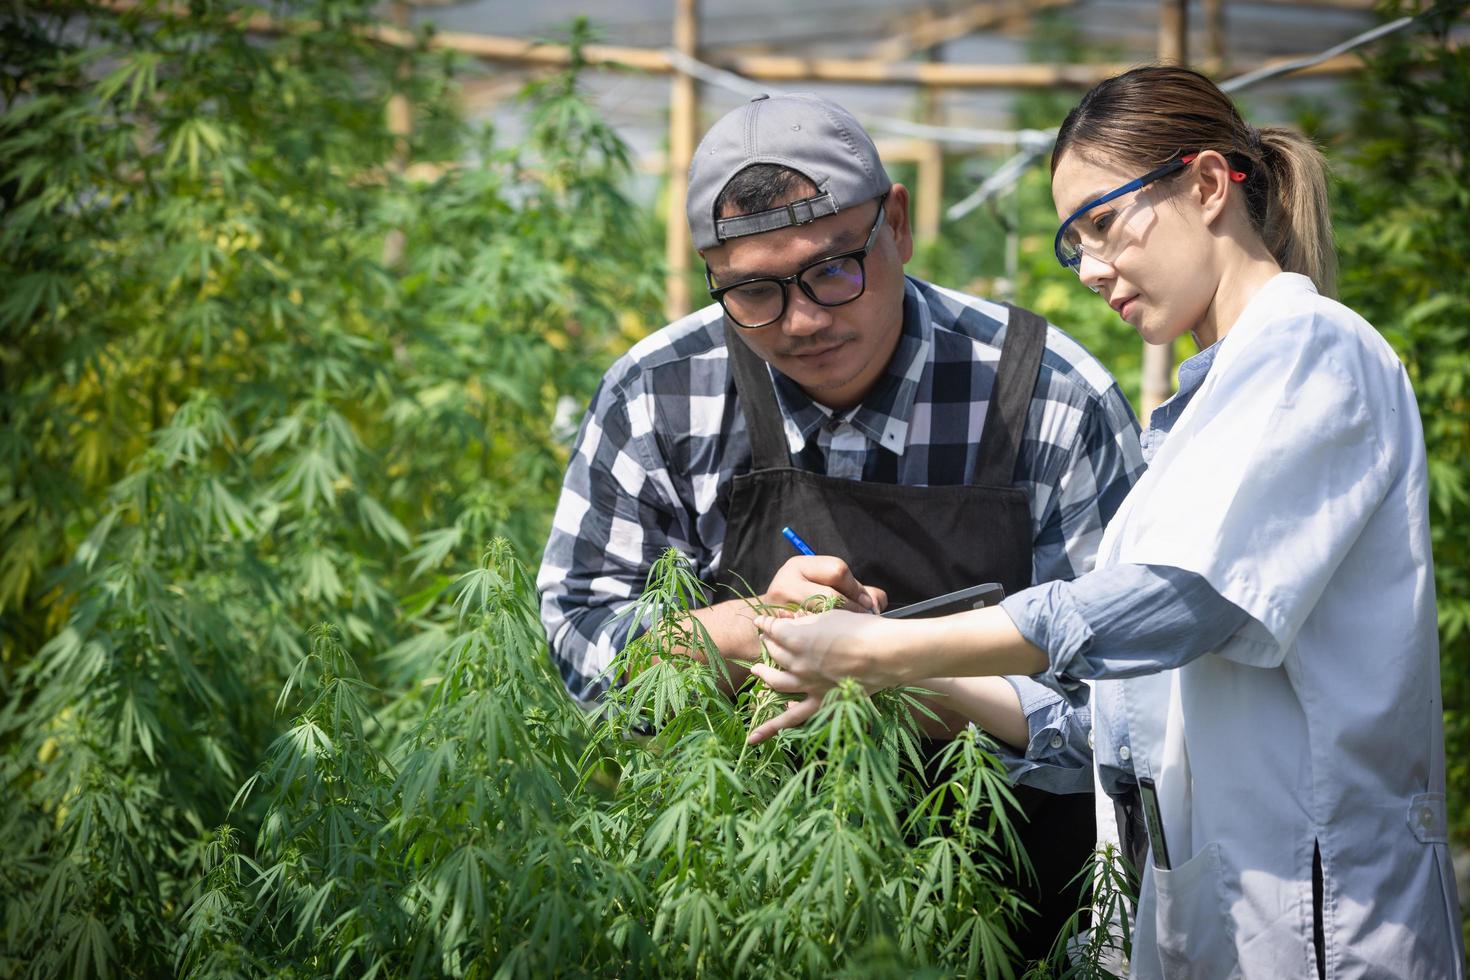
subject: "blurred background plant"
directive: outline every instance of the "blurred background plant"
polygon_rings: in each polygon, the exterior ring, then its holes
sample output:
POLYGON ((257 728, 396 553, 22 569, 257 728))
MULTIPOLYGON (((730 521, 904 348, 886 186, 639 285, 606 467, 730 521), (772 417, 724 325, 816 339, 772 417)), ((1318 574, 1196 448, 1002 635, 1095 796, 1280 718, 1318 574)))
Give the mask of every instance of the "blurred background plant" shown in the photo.
MULTIPOLYGON (((540 545, 564 462, 553 428, 560 399, 584 403, 621 334, 620 318, 657 308, 656 282, 642 228, 617 187, 627 168, 622 145, 576 92, 573 73, 553 77, 527 91, 528 130, 514 147, 460 124, 450 102, 454 60, 366 41, 369 4, 326 0, 294 7, 273 32, 245 32, 251 4, 6 7, 0 14, 5 114, 0 123, 0 457, 0 670, 4 691, 0 807, 0 975, 164 974, 171 968, 190 886, 202 877, 231 800, 280 728, 275 695, 306 652, 306 627, 330 619, 361 655, 376 686, 417 685, 452 611, 442 592, 493 535, 530 554, 540 545), (416 113, 408 134, 389 132, 386 108, 403 93, 416 113)), ((382 696, 359 692, 357 722, 376 735, 382 696)))
MULTIPOLYGON (((1464 855, 1470 847, 1470 278, 1465 275, 1470 249, 1470 49, 1449 43, 1449 31, 1468 4, 1446 4, 1424 30, 1391 37, 1368 58, 1368 69, 1350 88, 1354 112, 1349 125, 1318 131, 1337 169, 1333 207, 1340 255, 1342 299, 1382 331, 1403 359, 1418 398, 1429 459, 1432 534, 1441 635, 1441 659, 1446 723, 1451 833, 1464 855)), ((1398 1, 1386 13, 1413 12, 1422 5, 1398 1)), ((1470 897, 1462 881, 1461 905, 1470 911, 1470 897)))

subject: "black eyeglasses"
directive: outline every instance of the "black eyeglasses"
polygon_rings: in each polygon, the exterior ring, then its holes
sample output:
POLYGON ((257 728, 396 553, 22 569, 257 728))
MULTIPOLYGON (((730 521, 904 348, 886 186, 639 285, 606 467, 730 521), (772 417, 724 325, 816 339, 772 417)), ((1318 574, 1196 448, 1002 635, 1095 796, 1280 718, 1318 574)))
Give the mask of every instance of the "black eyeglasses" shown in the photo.
POLYGON ((715 287, 711 271, 706 263, 706 277, 711 297, 721 304, 726 314, 738 327, 753 329, 770 325, 783 318, 787 304, 787 287, 795 283, 811 301, 825 307, 840 306, 858 299, 865 290, 865 257, 873 248, 885 214, 886 194, 879 198, 877 217, 864 245, 859 249, 821 259, 786 277, 756 277, 721 287, 715 287))

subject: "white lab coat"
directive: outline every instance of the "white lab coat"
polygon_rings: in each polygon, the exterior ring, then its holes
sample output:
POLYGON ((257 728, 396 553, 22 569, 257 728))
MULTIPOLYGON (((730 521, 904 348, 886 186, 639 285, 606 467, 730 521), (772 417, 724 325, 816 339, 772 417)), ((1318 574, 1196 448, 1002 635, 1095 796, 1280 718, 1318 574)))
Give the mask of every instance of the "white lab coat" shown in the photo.
POLYGON ((1194 570, 1255 620, 1215 651, 1181 668, 1146 677, 1096 682, 1119 685, 1134 769, 1157 782, 1172 870, 1144 870, 1131 976, 1314 978, 1312 848, 1321 842, 1327 977, 1463 978, 1458 907, 1446 839, 1443 732, 1424 443, 1415 399, 1400 361, 1370 325, 1344 306, 1320 296, 1306 277, 1281 273, 1254 297, 1223 341, 1212 370, 1103 536, 1098 564, 1143 563, 1194 570))

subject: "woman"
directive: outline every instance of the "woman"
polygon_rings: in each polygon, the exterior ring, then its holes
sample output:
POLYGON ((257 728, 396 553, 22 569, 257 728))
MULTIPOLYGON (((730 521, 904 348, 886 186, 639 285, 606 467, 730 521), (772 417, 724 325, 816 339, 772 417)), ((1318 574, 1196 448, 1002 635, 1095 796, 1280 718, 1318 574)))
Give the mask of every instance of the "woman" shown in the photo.
MULTIPOLYGON (((848 613, 759 621, 775 665, 753 671, 775 690, 816 696, 847 675, 874 689, 931 677, 962 706, 972 685, 996 674, 1035 674, 1082 704, 1092 687, 1095 763, 1102 788, 1119 800, 1123 835, 1145 853, 1132 968, 1135 977, 1464 977, 1457 905, 1446 841, 1442 715, 1423 438, 1415 399, 1399 360, 1372 327, 1330 296, 1334 278, 1323 160, 1310 142, 1285 130, 1251 128, 1210 80, 1184 69, 1152 66, 1097 85, 1063 122, 1052 161, 1058 257, 1150 343, 1167 343, 1189 330, 1202 351, 1180 367, 1180 393, 1154 413, 1144 442, 1150 468, 1107 528, 1093 573, 1020 592, 996 608, 925 621, 892 621, 848 613), (1134 834, 1139 807, 1154 820, 1134 834)), ((753 742, 801 720, 811 708, 797 701, 786 714, 755 729, 753 742)))

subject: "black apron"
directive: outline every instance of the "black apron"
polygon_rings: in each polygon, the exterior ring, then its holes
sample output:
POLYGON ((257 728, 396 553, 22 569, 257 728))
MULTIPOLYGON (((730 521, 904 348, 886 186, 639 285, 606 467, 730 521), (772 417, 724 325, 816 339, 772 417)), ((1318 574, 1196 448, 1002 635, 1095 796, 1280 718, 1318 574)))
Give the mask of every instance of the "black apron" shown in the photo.
MULTIPOLYGON (((719 584, 740 592, 763 588, 794 553, 780 530, 789 524, 819 553, 844 558, 859 582, 885 588, 891 608, 984 582, 1000 582, 1009 595, 1031 585, 1033 565, 1028 493, 1012 484, 1045 342, 1045 320, 1013 306, 970 485, 920 487, 867 483, 793 469, 781 414, 766 365, 726 323, 726 341, 734 384, 742 405, 753 453, 752 471, 733 478, 719 584)), ((1025 960, 1044 958, 1060 929, 1081 904, 1080 884, 1071 884, 1096 843, 1092 794, 1055 795, 1024 786, 1015 789, 1027 819, 1018 833, 1036 872, 1036 885, 1011 882, 1036 910, 1015 937, 1025 960)), ((940 746, 936 741, 926 746, 931 756, 940 746)))

